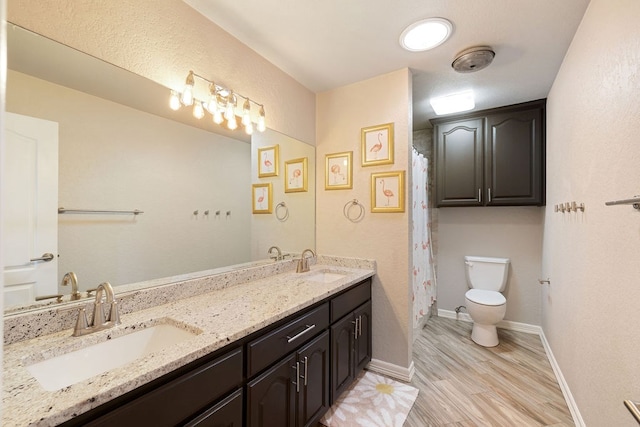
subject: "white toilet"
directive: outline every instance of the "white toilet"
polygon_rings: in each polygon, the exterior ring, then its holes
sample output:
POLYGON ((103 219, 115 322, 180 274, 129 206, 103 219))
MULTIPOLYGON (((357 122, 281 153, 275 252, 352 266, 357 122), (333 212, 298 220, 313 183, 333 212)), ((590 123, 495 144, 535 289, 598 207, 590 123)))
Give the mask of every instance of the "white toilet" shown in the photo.
POLYGON ((506 299, 502 293, 506 286, 510 260, 506 258, 497 258, 470 256, 465 256, 465 270, 467 282, 470 289, 465 293, 466 308, 468 313, 474 322, 471 337, 474 342, 485 347, 493 347, 499 344, 496 328, 496 324, 504 318, 506 311, 506 299))

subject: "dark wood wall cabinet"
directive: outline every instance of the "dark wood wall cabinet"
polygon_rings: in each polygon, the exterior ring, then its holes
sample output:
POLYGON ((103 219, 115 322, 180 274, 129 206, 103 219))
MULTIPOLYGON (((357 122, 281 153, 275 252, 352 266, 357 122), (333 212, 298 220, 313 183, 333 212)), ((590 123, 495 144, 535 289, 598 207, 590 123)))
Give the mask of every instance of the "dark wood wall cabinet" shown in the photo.
POLYGON ((137 426, 242 427, 300 427, 315 426, 331 405, 352 382, 371 359, 371 279, 367 279, 338 294, 290 316, 247 337, 62 424, 66 426, 137 426))
POLYGON ((437 207, 460 206, 513 206, 534 205, 541 206, 545 204, 545 113, 546 99, 516 105, 443 118, 433 119, 436 164, 435 186, 437 207))

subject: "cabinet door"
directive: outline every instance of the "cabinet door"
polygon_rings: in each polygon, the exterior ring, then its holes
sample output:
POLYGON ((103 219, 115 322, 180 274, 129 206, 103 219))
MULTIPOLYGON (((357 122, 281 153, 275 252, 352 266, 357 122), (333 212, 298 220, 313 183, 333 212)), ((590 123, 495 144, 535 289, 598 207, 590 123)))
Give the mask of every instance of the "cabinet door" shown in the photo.
POLYGON ((346 316, 331 326, 331 402, 333 403, 339 396, 351 383, 355 379, 354 366, 354 350, 355 328, 355 321, 352 313, 346 316))
POLYGON ((504 113, 487 116, 487 122, 486 165, 487 205, 544 205, 543 194, 544 177, 543 156, 543 140, 542 108, 504 113))
POLYGON ((438 207, 447 206, 479 206, 483 204, 482 190, 483 186, 483 160, 484 122, 482 118, 468 119, 435 125, 436 155, 436 202, 438 207))
POLYGON ((300 376, 299 380, 300 384, 298 398, 298 426, 315 426, 317 422, 330 407, 329 398, 329 350, 330 346, 329 337, 329 332, 325 331, 322 335, 315 339, 300 350, 297 357, 300 365, 300 376))
POLYGON ((242 388, 234 393, 195 419, 185 425, 185 427, 242 427, 243 421, 242 388))
POLYGON ((354 374, 356 378, 358 375, 371 360, 372 352, 371 320, 372 312, 372 306, 370 301, 357 309, 354 313, 354 317, 358 320, 357 325, 358 329, 355 341, 355 372, 354 374))
POLYGON ((247 427, 270 427, 274 426, 285 427, 295 427, 295 411, 296 387, 294 383, 296 378, 296 354, 294 353, 252 381, 247 386, 247 427))

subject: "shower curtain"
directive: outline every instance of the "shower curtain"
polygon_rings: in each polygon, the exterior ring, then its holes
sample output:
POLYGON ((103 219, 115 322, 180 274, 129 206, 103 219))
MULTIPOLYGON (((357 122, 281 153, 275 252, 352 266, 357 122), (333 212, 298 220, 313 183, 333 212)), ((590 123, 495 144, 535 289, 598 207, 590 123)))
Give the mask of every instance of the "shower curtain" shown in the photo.
POLYGON ((429 309, 436 299, 436 287, 435 272, 433 266, 433 255, 431 247, 431 223, 428 198, 428 163, 426 158, 414 149, 412 165, 413 199, 412 231, 413 253, 413 296, 413 330, 421 328, 426 320, 425 316, 429 315, 429 309))

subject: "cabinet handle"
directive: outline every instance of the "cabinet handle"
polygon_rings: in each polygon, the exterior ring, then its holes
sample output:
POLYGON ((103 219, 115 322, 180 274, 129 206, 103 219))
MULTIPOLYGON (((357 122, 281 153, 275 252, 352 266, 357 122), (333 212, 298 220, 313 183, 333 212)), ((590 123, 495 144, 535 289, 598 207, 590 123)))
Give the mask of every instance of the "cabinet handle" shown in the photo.
POLYGON ((481 188, 478 188, 478 197, 479 203, 482 203, 482 192, 481 188))
POLYGON ((358 323, 358 336, 359 338, 362 334, 362 319, 360 315, 358 318, 359 322, 358 323))
POLYGON ((305 356, 304 359, 304 378, 303 376, 304 381, 304 385, 306 388, 307 384, 307 379, 308 367, 307 369, 308 361, 308 357, 305 356))
POLYGON ((492 198, 491 195, 491 188, 488 188, 488 203, 490 203, 492 198))
POLYGON ((359 317, 355 318, 355 321, 350 322, 354 324, 354 339, 358 340, 358 335, 359 317))
POLYGON ((312 325, 305 325, 305 329, 299 333, 291 337, 287 335, 286 337, 287 339, 287 343, 290 343, 297 339, 308 332, 315 328, 317 326, 314 324, 312 325))
POLYGON ((299 361, 298 363, 297 361, 295 366, 291 366, 291 368, 296 370, 296 380, 294 383, 292 380, 292 385, 293 383, 296 387, 296 393, 299 393, 300 373, 300 370, 299 361))

